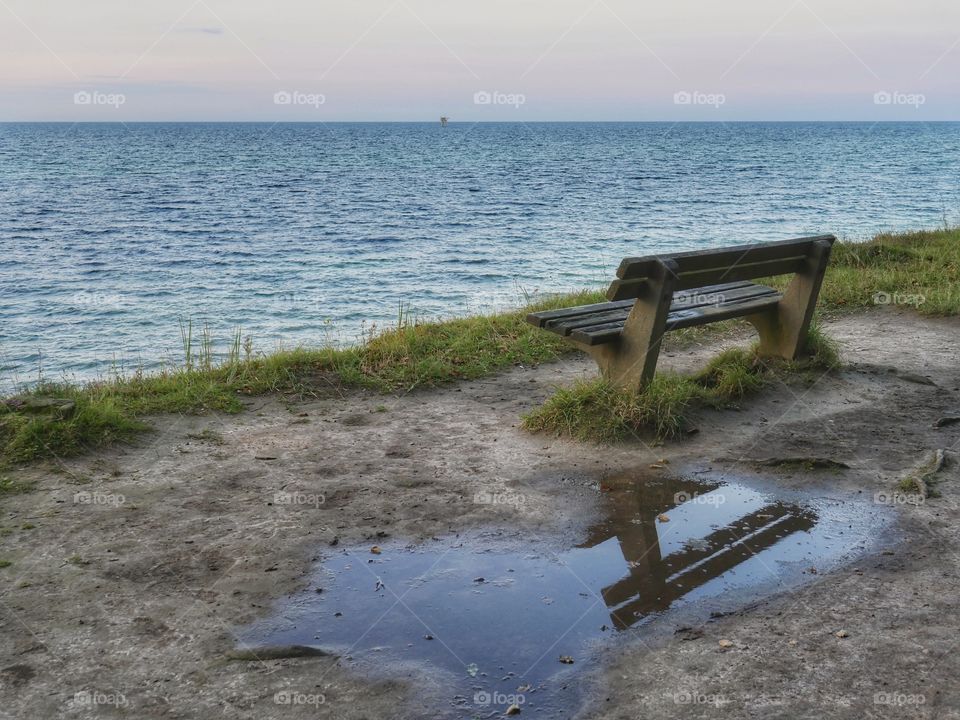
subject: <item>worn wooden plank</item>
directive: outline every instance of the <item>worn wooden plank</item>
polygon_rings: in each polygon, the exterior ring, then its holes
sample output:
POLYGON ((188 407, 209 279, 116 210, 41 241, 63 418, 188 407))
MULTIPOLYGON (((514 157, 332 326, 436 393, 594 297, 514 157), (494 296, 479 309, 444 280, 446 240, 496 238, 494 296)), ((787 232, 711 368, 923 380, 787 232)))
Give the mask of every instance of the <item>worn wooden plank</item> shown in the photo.
POLYGON ((600 345, 615 341, 620 337, 624 326, 624 321, 610 323, 584 328, 580 328, 572 332, 569 337, 576 342, 584 345, 591 346, 600 345))
MULTIPOLYGON (((750 283, 736 283, 729 285, 719 285, 702 288, 686 293, 675 294, 669 312, 686 310, 772 294, 778 292, 771 287, 750 283)), ((624 321, 632 309, 632 306, 605 312, 600 312, 548 321, 544 328, 557 334, 565 336, 579 328, 624 321)))
POLYGON ((590 314, 596 312, 602 312, 620 308, 631 308, 634 302, 632 299, 623 301, 598 303, 536 312, 527 315, 527 322, 538 327, 543 327, 550 321, 590 314))
POLYGON ((698 288, 709 284, 726 281, 750 280, 788 274, 793 274, 803 270, 806 266, 806 256, 751 263, 742 263, 729 268, 717 269, 710 269, 680 274, 677 284, 678 289, 698 288))
POLYGON ((743 284, 735 283, 731 285, 716 285, 693 289, 687 292, 675 294, 670 308, 670 312, 716 305, 772 294, 779 293, 775 288, 748 282, 743 284))
POLYGON ((781 298, 780 293, 776 294, 693 310, 680 312, 672 315, 668 320, 668 330, 675 330, 702 325, 761 312, 777 306, 781 298))
POLYGON ((676 261, 682 273, 717 267, 727 267, 744 262, 758 262, 792 256, 809 254, 814 242, 821 240, 834 242, 836 238, 832 235, 824 235, 761 243, 655 255, 625 258, 617 269, 617 277, 621 279, 636 279, 648 277, 653 264, 660 259, 670 259, 676 261))
MULTIPOLYGON (((666 326, 668 331, 705 324, 761 312, 776 306, 782 297, 779 292, 765 286, 756 286, 767 291, 762 295, 740 298, 721 304, 695 308, 672 310, 668 317, 666 326)), ((576 342, 590 346, 605 344, 617 340, 623 328, 624 320, 607 322, 573 329, 569 335, 576 342)))
MULTIPOLYGON (((806 263, 806 256, 797 256, 791 258, 750 263, 742 263, 732 267, 708 269, 691 272, 680 272, 675 284, 678 290, 699 289, 722 281, 733 282, 795 273, 803 269, 806 263)), ((606 295, 612 302, 639 296, 644 290, 646 279, 625 280, 619 279, 613 281, 606 295)))
MULTIPOLYGON (((556 320, 568 319, 590 314, 596 312, 606 312, 621 308, 631 308, 633 304, 633 299, 622 301, 599 303, 549 310, 540 311, 528 314, 526 321, 537 327, 544 327, 556 320)), ((708 293, 721 292, 738 288, 750 286, 755 284, 748 281, 735 282, 718 284, 696 289, 675 293, 674 301, 700 293, 708 293)))

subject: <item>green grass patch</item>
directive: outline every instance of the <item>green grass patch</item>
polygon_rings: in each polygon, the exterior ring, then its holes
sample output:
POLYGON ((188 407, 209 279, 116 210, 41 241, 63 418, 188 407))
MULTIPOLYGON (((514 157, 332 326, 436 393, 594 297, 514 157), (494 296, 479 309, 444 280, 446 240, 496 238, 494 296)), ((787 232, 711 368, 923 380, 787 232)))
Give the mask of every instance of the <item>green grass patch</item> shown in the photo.
MULTIPOLYGON (((921 314, 939 316, 960 315, 960 228, 893 234, 881 234, 869 241, 859 243, 839 242, 835 244, 820 296, 820 308, 829 311, 848 311, 883 305, 897 305, 915 308, 921 314)), ((774 283, 783 287, 790 278, 778 278, 774 283)))
MULTIPOLYGON (((356 347, 341 350, 297 348, 259 356, 237 333, 224 362, 214 362, 213 342, 207 329, 196 334, 190 322, 180 326, 185 356, 181 366, 153 374, 139 374, 86 385, 42 384, 26 391, 25 396, 67 398, 75 403, 70 414, 30 412, 14 404, 0 402, 0 465, 76 455, 111 443, 131 441, 149 428, 145 417, 166 413, 240 412, 245 397, 278 392, 301 398, 328 392, 331 385, 361 387, 382 392, 395 392, 492 375, 514 365, 536 365, 576 351, 557 336, 526 324, 527 312, 602 301, 602 293, 586 291, 544 299, 522 310, 436 322, 414 322, 401 313, 396 327, 370 336, 356 347)), ((830 313, 856 310, 884 303, 912 306, 922 313, 940 315, 960 314, 960 230, 943 230, 879 236, 866 243, 836 243, 821 295, 821 308, 830 313)), ((649 396, 615 403, 598 381, 567 392, 564 403, 569 414, 579 404, 617 408, 612 425, 585 433, 590 437, 617 434, 621 427, 656 427, 659 434, 674 432, 684 409, 693 401, 718 401, 755 391, 758 382, 745 355, 727 355, 708 368, 696 381, 657 376, 649 396)), ((728 322, 671 333, 666 342, 675 347, 713 337, 734 326, 728 322)), ((837 362, 835 348, 821 332, 810 337, 818 358, 813 368, 837 362)), ((559 430, 565 424, 559 417, 551 425, 559 430)), ((777 278, 771 284, 785 285, 787 278, 777 278)))
POLYGON ((569 388, 561 388, 541 407, 523 417, 523 428, 535 432, 546 432, 583 441, 610 442, 645 436, 661 439, 680 435, 686 428, 691 408, 721 407, 758 391, 776 377, 785 378, 801 373, 820 374, 840 364, 837 347, 817 328, 812 328, 807 345, 814 351, 809 358, 791 363, 760 358, 756 346, 748 350, 739 348, 728 349, 712 359, 704 369, 692 376, 662 371, 642 390, 627 390, 616 387, 602 378, 579 382, 569 388))

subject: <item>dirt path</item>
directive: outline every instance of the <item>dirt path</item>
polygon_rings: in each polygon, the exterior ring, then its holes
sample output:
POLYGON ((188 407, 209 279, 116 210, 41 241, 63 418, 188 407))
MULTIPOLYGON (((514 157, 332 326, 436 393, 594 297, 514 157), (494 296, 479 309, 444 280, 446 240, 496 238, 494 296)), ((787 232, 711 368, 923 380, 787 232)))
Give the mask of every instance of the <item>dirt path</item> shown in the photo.
MULTIPOLYGON (((814 383, 775 387, 735 408, 705 412, 695 419, 699 433, 659 448, 640 441, 609 449, 527 434, 517 428, 519 415, 543 400, 555 384, 596 372, 583 360, 512 371, 496 378, 395 397, 333 391, 309 402, 257 399, 242 416, 166 418, 142 445, 17 473, 17 478, 36 481, 35 491, 2 499, 0 557, 13 563, 0 571, 0 717, 275 718, 443 718, 442 688, 397 679, 365 681, 325 657, 226 662, 238 626, 268 614, 273 601, 303 588, 312 562, 333 544, 371 543, 386 538, 416 541, 475 528, 496 529, 506 542, 570 546, 598 512, 596 483, 607 475, 667 458, 672 469, 751 477, 787 489, 873 495, 888 491, 933 448, 960 448, 960 424, 934 429, 936 419, 960 410, 960 322, 881 310, 829 324, 827 331, 841 342, 849 367, 814 383), (828 457, 851 466, 841 472, 759 467, 757 459, 796 456, 828 457), (522 504, 477 503, 478 494, 522 493, 522 504), (277 703, 277 692, 297 693, 292 704, 277 703)), ((960 717, 960 633, 958 560, 960 556, 960 491, 956 459, 950 459, 939 478, 939 498, 898 507, 897 545, 787 594, 674 635, 675 627, 662 627, 657 639, 630 644, 589 680, 589 699, 568 715, 589 718, 684 717, 960 717)), ((664 353, 662 367, 693 368, 719 349, 714 344, 664 353)))

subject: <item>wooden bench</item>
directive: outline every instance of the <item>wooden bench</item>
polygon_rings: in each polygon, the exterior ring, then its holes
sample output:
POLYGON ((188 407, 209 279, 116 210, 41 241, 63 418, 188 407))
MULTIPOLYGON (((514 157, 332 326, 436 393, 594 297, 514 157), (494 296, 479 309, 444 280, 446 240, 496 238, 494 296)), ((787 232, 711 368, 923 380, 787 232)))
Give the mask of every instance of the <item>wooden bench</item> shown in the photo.
POLYGON ((792 360, 801 356, 835 236, 827 235, 766 243, 623 259, 607 294, 609 302, 531 313, 528 322, 566 338, 593 356, 605 377, 622 387, 642 387, 654 376, 663 335, 669 331, 741 317, 754 324, 760 336, 760 355, 792 360), (752 280, 790 274, 795 276, 783 293, 752 280))

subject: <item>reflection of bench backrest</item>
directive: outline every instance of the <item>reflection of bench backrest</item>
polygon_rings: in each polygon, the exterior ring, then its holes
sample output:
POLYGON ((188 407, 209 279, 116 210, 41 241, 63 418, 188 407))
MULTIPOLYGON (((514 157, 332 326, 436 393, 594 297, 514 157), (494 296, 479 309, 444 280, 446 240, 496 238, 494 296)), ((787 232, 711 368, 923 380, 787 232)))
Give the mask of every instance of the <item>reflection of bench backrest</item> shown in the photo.
MULTIPOLYGON (((628 574, 600 591, 616 628, 626 629, 648 614, 665 610, 676 600, 780 541, 786 535, 813 528, 816 518, 810 511, 779 502, 770 504, 710 533, 694 546, 688 546, 665 557, 661 556, 655 520, 645 521, 618 535, 621 551, 629 569, 628 574)), ((592 534, 593 544, 599 544, 610 538, 592 534)))

